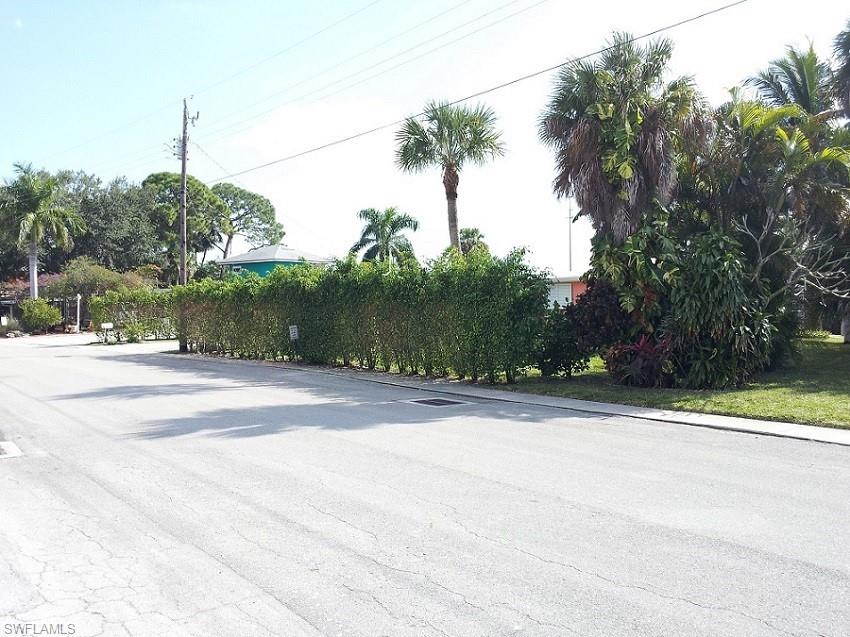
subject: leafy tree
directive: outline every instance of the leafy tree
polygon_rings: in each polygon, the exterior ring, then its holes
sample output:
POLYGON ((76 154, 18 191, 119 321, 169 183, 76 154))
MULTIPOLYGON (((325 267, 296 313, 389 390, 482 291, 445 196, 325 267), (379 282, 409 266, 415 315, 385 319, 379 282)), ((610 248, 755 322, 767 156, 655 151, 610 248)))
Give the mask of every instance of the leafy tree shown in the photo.
MULTIPOLYGON (((206 185, 190 175, 187 179, 187 262, 194 263, 199 252, 204 254, 222 241, 224 235, 230 232, 229 209, 206 185)), ((165 251, 166 273, 172 281, 176 279, 179 256, 179 211, 180 175, 176 173, 156 173, 147 177, 142 184, 152 198, 153 204, 152 216, 158 239, 163 245, 165 251)))
POLYGON ((489 250, 488 246, 484 241, 484 236, 478 228, 462 228, 459 234, 461 254, 467 254, 476 248, 485 250, 489 250))
MULTIPOLYGON (((150 263, 164 263, 164 249, 158 238, 152 215, 154 204, 151 192, 138 185, 129 183, 125 178, 118 178, 105 185, 97 178, 81 172, 73 173, 59 173, 58 178, 65 183, 66 197, 68 204, 76 209, 86 225, 86 231, 75 237, 75 245, 66 258, 71 259, 86 256, 107 268, 118 271, 126 271, 150 263)), ((52 265, 57 271, 62 264, 63 260, 52 265)))
POLYGON ((55 177, 37 172, 29 165, 15 164, 16 179, 5 186, 7 196, 3 198, 3 224, 17 233, 18 244, 29 248, 29 264, 30 294, 33 299, 38 298, 38 251, 40 243, 45 242, 67 250, 73 245, 72 234, 83 231, 84 225, 79 215, 59 204, 60 186, 55 177))
POLYGON ((492 110, 482 105, 473 108, 453 105, 443 102, 432 102, 426 105, 423 117, 424 123, 415 118, 409 118, 395 136, 398 146, 396 155, 397 163, 404 171, 417 172, 438 165, 442 170, 442 176, 447 202, 450 245, 460 251, 457 210, 457 192, 461 170, 466 163, 482 164, 491 159, 504 153, 500 132, 495 128, 496 118, 492 110))
POLYGON ((690 77, 680 77, 665 83, 665 74, 673 49, 672 43, 664 38, 642 46, 632 42, 630 34, 614 34, 609 48, 596 59, 578 61, 566 66, 557 80, 554 93, 541 119, 540 136, 556 153, 555 193, 560 197, 575 195, 582 214, 590 217, 597 232, 607 235, 619 243, 636 231, 643 213, 657 200, 663 204, 671 201, 676 183, 676 153, 685 143, 700 139, 704 130, 703 103, 690 77))
POLYGON ((808 114, 819 116, 823 121, 835 117, 841 112, 833 109, 835 84, 832 70, 827 62, 820 59, 811 43, 804 51, 791 46, 787 47, 785 56, 770 63, 769 67, 748 80, 746 84, 756 88, 761 98, 771 106, 781 106, 789 104, 796 104, 808 114))
POLYGON ((365 222, 360 238, 350 249, 351 254, 355 254, 365 250, 363 261, 383 261, 398 262, 405 255, 413 254, 413 249, 409 239, 402 233, 406 230, 416 231, 418 227, 418 221, 406 213, 399 212, 397 208, 391 207, 382 211, 372 208, 362 210, 358 213, 358 217, 365 222))
POLYGON ((236 235, 244 236, 254 248, 266 245, 279 244, 284 235, 283 227, 276 219, 275 208, 267 198, 229 183, 220 183, 212 186, 212 191, 227 206, 229 213, 229 227, 225 234, 226 240, 222 251, 224 260, 229 256, 233 240, 236 235))

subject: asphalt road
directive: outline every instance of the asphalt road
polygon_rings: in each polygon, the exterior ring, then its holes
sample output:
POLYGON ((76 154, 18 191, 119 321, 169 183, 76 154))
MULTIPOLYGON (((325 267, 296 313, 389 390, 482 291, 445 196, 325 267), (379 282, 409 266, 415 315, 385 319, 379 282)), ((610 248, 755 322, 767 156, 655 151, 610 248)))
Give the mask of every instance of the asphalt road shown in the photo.
POLYGON ((90 346, 84 337, 49 337, 0 341, 0 429, 24 454, 0 460, 0 635, 7 625, 73 624, 75 635, 270 635, 389 636, 850 635, 850 448, 488 401, 434 408, 407 402, 432 395, 328 374, 157 353, 174 345, 90 346))

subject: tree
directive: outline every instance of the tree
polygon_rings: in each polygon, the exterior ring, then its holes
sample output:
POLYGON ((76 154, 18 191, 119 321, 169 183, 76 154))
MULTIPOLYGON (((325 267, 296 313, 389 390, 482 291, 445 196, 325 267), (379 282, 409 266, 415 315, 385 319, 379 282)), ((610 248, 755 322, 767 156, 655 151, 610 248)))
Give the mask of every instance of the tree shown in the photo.
POLYGON ((360 238, 349 251, 354 255, 365 249, 363 261, 384 261, 397 262, 405 255, 413 254, 413 249, 409 239, 402 234, 406 230, 416 231, 418 227, 418 221, 409 215, 398 211, 394 206, 381 211, 371 208, 362 210, 358 213, 358 217, 365 222, 360 238))
POLYGON ((444 102, 432 102, 426 105, 423 117, 424 123, 415 118, 408 118, 396 135, 398 147, 396 155, 397 163, 404 171, 417 172, 433 166, 439 166, 442 170, 442 176, 447 202, 450 245, 460 251, 457 210, 457 194, 460 172, 467 161, 479 165, 504 153, 500 132, 495 129, 496 117, 492 110, 482 105, 473 108, 452 105, 444 102))
POLYGON ((459 236, 461 253, 465 255, 469 253, 474 249, 477 248, 485 250, 490 250, 484 240, 484 236, 478 228, 464 228, 460 230, 459 236))
POLYGON ((819 59, 811 43, 808 49, 802 50, 789 46, 784 57, 771 62, 768 68, 746 81, 747 85, 754 87, 765 102, 772 106, 782 106, 788 104, 796 104, 808 114, 817 116, 824 121, 839 116, 840 110, 834 109, 835 83, 832 70, 827 62, 819 59))
POLYGON ((848 21, 845 29, 837 35, 834 41, 834 53, 838 63, 838 67, 835 73, 836 87, 838 98, 845 111, 845 116, 850 117, 850 21, 848 21))
POLYGON ((224 260, 229 256, 233 240, 236 235, 244 236, 252 247, 256 248, 265 245, 279 244, 284 235, 283 227, 276 219, 275 208, 267 198, 229 183, 220 183, 213 186, 211 190, 227 207, 229 211, 229 230, 225 232, 226 240, 222 250, 224 260))
POLYGON ((594 60, 582 60, 566 65, 557 80, 554 93, 541 118, 540 135, 542 141, 554 149, 556 157, 555 193, 559 197, 574 196, 580 207, 580 214, 589 216, 597 232, 608 236, 620 243, 638 228, 643 214, 656 200, 663 205, 671 200, 677 181, 675 160, 678 148, 701 139, 705 129, 703 103, 690 77, 679 77, 665 84, 664 75, 673 50, 670 40, 661 39, 642 46, 634 43, 630 34, 614 34, 608 49, 594 60))
POLYGON ((66 261, 86 256, 107 268, 118 271, 127 271, 149 263, 164 263, 164 248, 158 237, 152 216, 154 203, 151 192, 136 184, 129 183, 125 178, 118 178, 107 184, 102 184, 98 178, 81 172, 65 172, 56 176, 64 185, 68 205, 76 209, 86 225, 86 231, 75 237, 73 249, 66 255, 47 254, 47 259, 54 270, 60 269, 66 261))
MULTIPOLYGON (((204 184, 192 176, 187 177, 187 257, 190 263, 195 262, 197 253, 205 254, 208 250, 221 243, 223 236, 230 232, 229 212, 227 206, 204 184)), ((152 198, 153 205, 152 216, 158 240, 163 244, 167 275, 175 281, 179 256, 179 214, 178 205, 180 190, 180 175, 176 173, 156 173, 147 177, 142 184, 152 198)))
POLYGON ((55 177, 37 172, 29 165, 15 164, 16 179, 6 185, 7 196, 3 200, 4 225, 8 224, 17 234, 19 244, 29 248, 29 262, 30 296, 35 300, 38 296, 38 246, 44 241, 67 251, 73 244, 73 234, 83 231, 84 225, 80 217, 74 212, 60 205, 59 201, 60 187, 55 177))

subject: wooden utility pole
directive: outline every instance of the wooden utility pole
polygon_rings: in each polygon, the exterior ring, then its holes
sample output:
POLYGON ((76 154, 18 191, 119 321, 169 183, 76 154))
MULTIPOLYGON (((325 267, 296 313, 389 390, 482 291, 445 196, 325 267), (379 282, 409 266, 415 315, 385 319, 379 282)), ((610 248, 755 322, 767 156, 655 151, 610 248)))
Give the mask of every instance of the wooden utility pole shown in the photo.
MULTIPOLYGON (((198 117, 197 113, 194 117, 189 117, 187 101, 184 97, 183 103, 182 122, 182 131, 178 146, 181 163, 181 171, 179 201, 179 248, 178 285, 185 285, 188 281, 187 258, 187 163, 188 141, 188 128, 190 123, 194 124, 198 117)), ((182 324, 178 327, 179 335, 179 352, 187 352, 188 348, 184 330, 182 324)))
POLYGON ((179 250, 178 285, 185 285, 188 279, 187 272, 187 165, 188 130, 189 120, 187 102, 184 98, 183 103, 182 126, 182 133, 179 145, 181 164, 181 174, 179 208, 179 250))

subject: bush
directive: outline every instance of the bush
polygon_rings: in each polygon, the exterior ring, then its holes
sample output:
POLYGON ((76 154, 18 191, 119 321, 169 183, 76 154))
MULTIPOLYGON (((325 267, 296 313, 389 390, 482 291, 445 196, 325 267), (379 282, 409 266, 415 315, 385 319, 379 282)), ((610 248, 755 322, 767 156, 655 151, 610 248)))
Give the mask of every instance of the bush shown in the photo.
POLYGON ((62 317, 60 310, 52 306, 42 298, 35 299, 27 299, 21 302, 20 307, 22 315, 22 323, 27 330, 34 331, 45 331, 61 323, 62 317))
POLYGON ((173 317, 172 296, 171 292, 145 288, 108 291, 102 295, 91 298, 89 304, 93 325, 97 330, 102 323, 113 323, 117 339, 135 342, 148 338, 164 339, 175 337, 176 333, 173 317))
POLYGON ((569 377, 574 372, 578 372, 588 368, 590 351, 580 347, 575 320, 575 305, 569 305, 563 308, 556 305, 546 316, 543 327, 541 349, 538 365, 543 376, 547 377, 557 374, 569 377))
POLYGON ((174 289, 175 318, 183 327, 191 350, 248 358, 298 357, 313 363, 355 365, 412 374, 445 375, 451 371, 460 376, 494 382, 502 373, 509 382, 535 361, 546 308, 548 283, 544 274, 526 265, 519 250, 502 260, 478 249, 465 256, 450 252, 425 269, 412 262, 397 266, 386 263, 358 263, 351 258, 324 269, 305 264, 275 270, 267 277, 239 276, 220 281, 207 279, 174 289), (300 339, 296 344, 289 341, 288 325, 299 325, 300 339))
POLYGON ((0 325, 0 335, 6 335, 7 333, 20 331, 20 324, 15 318, 9 317, 7 321, 6 325, 0 325))
POLYGON ((635 327, 629 316, 622 308, 617 292, 611 283, 602 279, 591 279, 585 292, 571 305, 567 307, 567 311, 571 316, 579 350, 587 354, 598 353, 611 346, 628 340, 633 334, 635 327))
POLYGON ((636 343, 616 345, 606 350, 604 357, 606 368, 619 383, 632 386, 649 387, 670 386, 674 379, 670 339, 666 338, 658 340, 644 334, 636 343))

